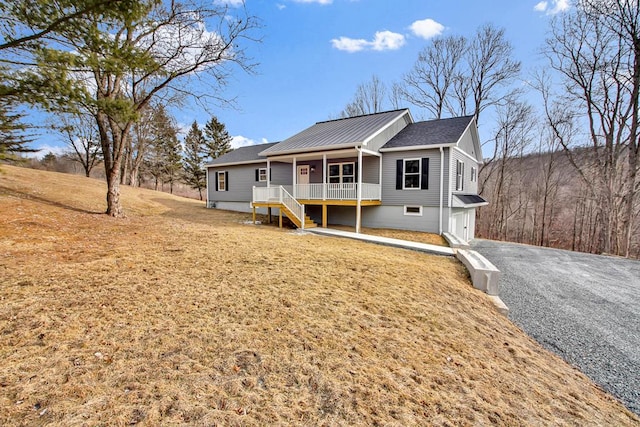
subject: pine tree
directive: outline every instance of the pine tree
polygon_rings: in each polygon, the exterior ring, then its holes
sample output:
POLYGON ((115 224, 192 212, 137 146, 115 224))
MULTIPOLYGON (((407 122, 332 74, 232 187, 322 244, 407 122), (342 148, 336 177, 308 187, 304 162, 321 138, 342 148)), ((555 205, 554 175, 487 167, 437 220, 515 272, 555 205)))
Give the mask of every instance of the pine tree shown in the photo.
POLYGON ((211 160, 217 158, 230 151, 232 151, 231 144, 232 139, 223 123, 220 123, 216 117, 212 116, 208 123, 204 126, 205 142, 205 150, 206 156, 210 158, 211 160))
POLYGON ((170 191, 173 192, 173 183, 179 179, 179 172, 182 167, 181 147, 177 135, 177 128, 172 117, 168 114, 163 106, 159 103, 154 109, 152 116, 151 143, 144 163, 146 171, 154 177, 155 181, 155 188, 157 191, 159 180, 163 186, 165 182, 170 182, 170 191))
POLYGON ((205 147, 205 138, 196 121, 194 121, 188 133, 185 138, 184 143, 183 176, 184 182, 194 189, 199 191, 200 200, 202 200, 202 190, 206 185, 205 178, 204 161, 205 155, 204 151, 205 147))
POLYGON ((18 161, 20 158, 16 156, 22 153, 36 152, 37 150, 28 148, 26 145, 30 141, 24 132, 27 128, 25 124, 21 122, 22 115, 13 112, 11 104, 6 99, 0 98, 0 161, 18 161))

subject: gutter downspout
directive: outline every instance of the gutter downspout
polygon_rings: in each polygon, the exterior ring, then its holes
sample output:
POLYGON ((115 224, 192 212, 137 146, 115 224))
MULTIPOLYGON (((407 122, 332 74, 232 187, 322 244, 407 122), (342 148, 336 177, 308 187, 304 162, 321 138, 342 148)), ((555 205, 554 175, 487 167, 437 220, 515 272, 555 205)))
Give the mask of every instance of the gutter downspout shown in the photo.
POLYGON ((443 207, 444 185, 444 152, 443 147, 440 147, 440 180, 439 215, 439 234, 442 235, 443 233, 443 207))

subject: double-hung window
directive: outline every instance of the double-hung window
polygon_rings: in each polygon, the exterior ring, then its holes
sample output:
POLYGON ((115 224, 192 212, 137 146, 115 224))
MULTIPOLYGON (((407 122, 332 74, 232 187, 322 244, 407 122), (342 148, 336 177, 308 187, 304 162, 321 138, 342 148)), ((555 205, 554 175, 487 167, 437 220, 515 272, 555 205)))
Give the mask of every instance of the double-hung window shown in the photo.
POLYGON ((460 161, 461 160, 456 160, 456 191, 463 191, 464 189, 464 162, 460 161))
POLYGON ((404 159, 404 168, 403 189, 420 189, 421 187, 420 181, 421 177, 421 159, 404 159))
POLYGON ((258 171, 258 181, 261 182, 266 182, 267 180, 267 169, 265 168, 259 168, 258 171))
POLYGON ((228 173, 226 172, 217 172, 217 191, 227 191, 227 179, 228 173))
POLYGON ((348 162, 346 163, 335 163, 329 164, 328 169, 329 174, 328 175, 329 183, 355 183, 355 162, 348 162))
POLYGON ((477 180, 477 169, 475 167, 471 167, 471 174, 470 178, 471 182, 476 182, 477 180))

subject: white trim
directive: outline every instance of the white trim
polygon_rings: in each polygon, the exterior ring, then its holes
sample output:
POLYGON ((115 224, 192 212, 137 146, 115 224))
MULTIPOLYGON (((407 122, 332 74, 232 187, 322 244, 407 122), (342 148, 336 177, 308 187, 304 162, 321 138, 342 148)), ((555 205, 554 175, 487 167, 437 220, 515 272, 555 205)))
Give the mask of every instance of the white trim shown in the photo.
POLYGON ((258 182, 267 182, 268 180, 268 170, 265 166, 265 168, 258 168, 258 182), (262 179, 262 173, 264 170, 264 179, 262 179))
MULTIPOLYGON (((339 165, 339 175, 337 175, 340 184, 345 184, 343 180, 344 175, 343 174, 343 170, 342 166, 349 164, 353 165, 353 175, 345 175, 353 177, 353 182, 347 184, 351 184, 356 183, 356 175, 355 171, 357 162, 353 161, 348 161, 346 162, 337 162, 331 163, 330 161, 327 165, 327 170, 329 170, 332 165, 339 165)), ((329 184, 332 177, 330 174, 327 174, 327 181, 329 184)), ((360 165, 358 169, 360 172, 360 165)), ((336 177, 335 174, 333 177, 336 177)))
POLYGON ((439 150, 440 152, 440 181, 439 204, 439 234, 442 235, 443 231, 443 214, 444 182, 444 150, 441 146, 439 150))
POLYGON ((422 158, 403 158, 402 183, 402 190, 421 190, 422 186, 421 180, 422 176, 422 158), (415 161, 417 160, 419 164, 417 173, 412 173, 409 175, 413 176, 417 174, 418 178, 418 187, 405 187, 406 181, 405 177, 406 175, 406 162, 411 161, 415 161))
POLYGON ((409 111, 409 110, 405 108, 403 113, 401 114, 395 119, 389 122, 373 134, 368 137, 363 141, 362 145, 365 146, 373 139, 376 137, 392 125, 397 121, 405 116, 409 111))
POLYGON ((209 190, 208 177, 209 175, 208 168, 205 168, 206 190, 206 208, 209 208, 209 190))
POLYGON ((413 151, 420 150, 426 150, 439 148, 444 147, 451 147, 456 145, 448 142, 447 144, 441 144, 423 145, 396 147, 385 148, 381 148, 379 151, 384 153, 385 152, 413 151))
POLYGON ((456 159, 455 176, 455 181, 454 185, 455 187, 455 191, 460 192, 464 192, 464 162, 461 160, 456 159), (460 188, 458 185, 458 167, 459 163, 461 165, 460 182, 460 188))
POLYGON ((212 168, 223 167, 241 165, 250 164, 265 163, 267 159, 259 159, 261 160, 242 161, 226 163, 213 164, 205 165, 205 168, 212 168))
MULTIPOLYGON (((332 154, 336 155, 347 154, 356 155, 357 146, 352 146, 351 149, 329 150, 313 152, 306 153, 295 156, 297 158, 302 159, 309 159, 320 158, 321 155, 327 154, 331 155, 332 154)), ((291 160, 294 156, 290 155, 279 155, 277 156, 269 156, 268 158, 272 161, 291 160)))
POLYGON ((217 183, 216 187, 217 191, 221 192, 225 192, 228 191, 228 183, 226 178, 225 175, 228 171, 224 170, 222 171, 216 171, 216 179, 217 183), (220 189, 220 178, 221 174, 224 179, 223 181, 224 183, 224 189, 220 189))
POLYGON ((423 208, 422 206, 414 205, 404 205, 403 210, 405 216, 423 216, 423 208), (408 212, 408 208, 418 208, 419 212, 415 213, 416 212, 408 212))
POLYGON ((478 163, 476 158, 472 156, 458 147, 457 146, 452 148, 459 153, 465 156, 476 163, 478 163))
POLYGON ((363 144, 360 142, 355 141, 348 143, 341 144, 320 146, 304 148, 299 148, 269 153, 269 149, 264 150, 257 154, 261 156, 273 157, 285 155, 299 154, 314 153, 325 151, 330 151, 333 149, 355 148, 363 144))
POLYGON ((367 154, 373 156, 382 157, 382 154, 378 152, 370 150, 363 148, 361 150, 363 154, 367 154))

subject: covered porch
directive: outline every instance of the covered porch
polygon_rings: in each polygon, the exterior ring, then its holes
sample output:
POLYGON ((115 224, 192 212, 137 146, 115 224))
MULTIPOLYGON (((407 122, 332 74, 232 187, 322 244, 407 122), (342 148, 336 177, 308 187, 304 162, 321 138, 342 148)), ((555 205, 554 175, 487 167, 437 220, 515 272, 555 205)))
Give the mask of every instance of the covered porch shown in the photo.
MULTIPOLYGON (((320 152, 290 154, 268 157, 266 171, 270 171, 272 162, 291 164, 291 185, 273 185, 271 174, 267 172, 266 187, 254 187, 252 205, 269 208, 289 202, 289 198, 301 205, 303 216, 297 219, 303 224, 304 212, 304 205, 316 205, 322 207, 322 226, 327 227, 327 206, 355 206, 356 229, 359 233, 361 226, 361 207, 381 205, 382 159, 380 153, 358 147, 320 152)), ((285 213, 300 209, 294 205, 285 207, 285 213)))

